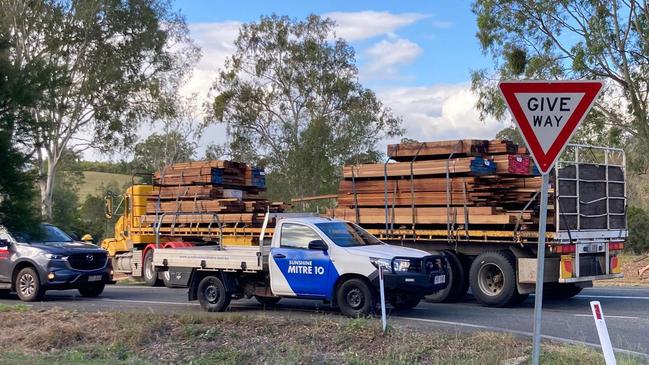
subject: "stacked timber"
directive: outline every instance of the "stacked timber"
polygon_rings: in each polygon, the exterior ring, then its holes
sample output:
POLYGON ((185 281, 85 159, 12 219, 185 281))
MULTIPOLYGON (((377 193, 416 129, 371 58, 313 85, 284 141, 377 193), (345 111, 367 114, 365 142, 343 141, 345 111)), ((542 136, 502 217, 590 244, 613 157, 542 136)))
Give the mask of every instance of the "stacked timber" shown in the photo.
POLYGON ((541 179, 530 156, 525 149, 508 140, 469 140, 392 144, 388 146, 387 153, 394 162, 345 166, 337 197, 337 207, 329 211, 330 215, 365 225, 409 227, 439 229, 451 226, 455 229, 471 227, 500 230, 515 227, 533 230, 538 223, 538 196, 541 186, 541 179))
POLYGON ((235 224, 239 226, 255 226, 261 223, 266 212, 282 212, 285 208, 284 203, 275 203, 261 197, 266 188, 264 170, 244 163, 222 160, 198 161, 174 164, 154 173, 154 193, 147 203, 147 214, 142 218, 145 225, 159 222, 163 225, 202 225, 235 224))

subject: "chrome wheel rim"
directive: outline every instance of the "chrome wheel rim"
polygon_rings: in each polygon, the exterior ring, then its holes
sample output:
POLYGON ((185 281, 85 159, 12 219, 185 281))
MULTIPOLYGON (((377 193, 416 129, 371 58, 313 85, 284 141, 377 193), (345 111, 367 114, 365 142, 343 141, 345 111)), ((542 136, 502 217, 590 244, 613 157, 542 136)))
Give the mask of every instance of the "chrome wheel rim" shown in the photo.
POLYGON ((480 290, 485 294, 491 296, 496 296, 500 294, 503 290, 504 286, 504 275, 501 269, 497 265, 492 263, 489 263, 482 266, 478 274, 478 282, 480 290))
POLYGON ((31 274, 27 273, 25 273, 20 277, 19 284, 19 289, 21 293, 22 294, 26 296, 30 296, 34 293, 36 288, 36 284, 34 278, 31 274))

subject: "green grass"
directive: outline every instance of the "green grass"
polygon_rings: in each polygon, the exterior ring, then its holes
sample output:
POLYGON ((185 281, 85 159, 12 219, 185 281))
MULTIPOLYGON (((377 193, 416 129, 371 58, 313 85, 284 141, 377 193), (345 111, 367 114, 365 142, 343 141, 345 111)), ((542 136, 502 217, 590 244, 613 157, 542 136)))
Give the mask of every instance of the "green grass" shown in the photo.
MULTIPOLYGON (((116 184, 121 189, 127 184, 131 185, 131 176, 129 175, 118 174, 90 171, 83 172, 84 178, 84 183, 80 185, 78 195, 82 202, 88 194, 95 195, 99 195, 103 196, 106 192, 102 190, 102 186, 104 187, 116 184)), ((121 190, 115 193, 122 193, 121 190)))
MULTIPOLYGON (((198 364, 465 364, 502 364, 517 358, 519 363, 526 363, 531 351, 530 340, 517 338, 507 334, 487 332, 460 334, 394 325, 383 335, 379 320, 373 318, 351 319, 328 315, 295 316, 278 314, 198 313, 179 315, 167 315, 151 313, 77 312, 58 309, 40 310, 22 310, 14 311, 0 310, 0 331, 11 334, 12 344, 10 351, 0 352, 0 364, 162 364, 175 363, 198 364)), ((544 342, 541 363, 546 364, 602 364, 604 359, 597 351, 589 348, 544 342)), ((636 359, 618 357, 618 363, 628 365, 642 363, 636 359)))

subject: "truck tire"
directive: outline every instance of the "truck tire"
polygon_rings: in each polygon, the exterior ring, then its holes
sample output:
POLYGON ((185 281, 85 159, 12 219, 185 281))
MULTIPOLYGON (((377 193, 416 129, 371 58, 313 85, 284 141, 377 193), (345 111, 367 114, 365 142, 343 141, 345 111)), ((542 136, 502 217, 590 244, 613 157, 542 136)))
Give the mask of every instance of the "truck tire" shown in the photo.
POLYGON ((14 286, 18 296, 22 301, 29 302, 39 301, 43 299, 45 292, 40 282, 39 277, 35 269, 31 267, 24 267, 16 276, 14 286))
POLYGON ((583 289, 583 288, 571 283, 545 283, 544 286, 543 295, 544 299, 568 299, 573 297, 579 294, 583 289))
POLYGON ((149 249, 145 255, 143 262, 143 277, 145 282, 147 286, 160 286, 161 282, 158 276, 158 273, 154 270, 153 263, 153 249, 149 249))
POLYGON ((390 299, 390 303, 395 309, 402 310, 406 310, 414 308, 418 305, 421 299, 417 296, 411 294, 403 293, 398 293, 390 299))
POLYGON ((343 314, 350 317, 360 317, 368 315, 375 309, 375 296, 373 290, 367 282, 361 279, 353 278, 345 281, 338 287, 336 295, 337 304, 343 314))
POLYGON ((83 286, 78 288, 79 293, 84 297, 96 297, 102 294, 104 290, 105 286, 104 282, 99 284, 92 284, 83 286))
POLYGON ((230 298, 221 279, 215 276, 208 276, 203 278, 198 285, 197 293, 198 301, 203 309, 209 312, 222 312, 230 305, 230 298))
POLYGON ((506 251, 500 251, 498 252, 487 252, 483 253, 474 259, 470 271, 470 285, 473 295, 480 304, 493 307, 501 307, 509 305, 516 301, 518 297, 516 278, 515 259, 513 255, 506 251))
POLYGON ((451 251, 444 251, 444 254, 447 260, 448 276, 448 285, 443 289, 435 292, 425 297, 426 301, 437 303, 448 302, 453 302, 459 300, 466 294, 469 284, 469 282, 466 271, 457 255, 451 251))
POLYGON ((255 296, 255 298, 258 302, 264 306, 272 306, 278 303, 281 299, 281 297, 269 297, 255 296))

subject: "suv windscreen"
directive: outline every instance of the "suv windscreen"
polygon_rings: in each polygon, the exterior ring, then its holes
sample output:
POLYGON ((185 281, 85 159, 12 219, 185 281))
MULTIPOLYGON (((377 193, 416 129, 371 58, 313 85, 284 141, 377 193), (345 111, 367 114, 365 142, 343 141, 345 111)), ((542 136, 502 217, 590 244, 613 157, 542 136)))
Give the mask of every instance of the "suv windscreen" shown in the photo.
POLYGON ((50 225, 40 225, 40 232, 36 233, 30 233, 20 232, 15 235, 17 240, 21 242, 33 243, 35 242, 42 243, 65 242, 72 242, 73 240, 70 236, 57 227, 50 225))
POLYGON ((315 224, 318 228, 338 246, 343 247, 350 247, 372 245, 379 245, 383 243, 363 229, 351 223, 345 222, 329 222, 327 223, 319 223, 315 224))

